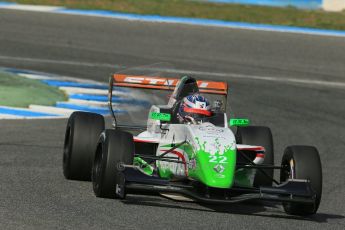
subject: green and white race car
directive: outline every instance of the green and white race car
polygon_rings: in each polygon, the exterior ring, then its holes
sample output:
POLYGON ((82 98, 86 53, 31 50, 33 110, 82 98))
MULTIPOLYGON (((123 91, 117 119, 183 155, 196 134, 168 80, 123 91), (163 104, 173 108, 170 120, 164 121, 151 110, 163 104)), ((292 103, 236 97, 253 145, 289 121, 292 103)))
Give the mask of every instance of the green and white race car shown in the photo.
POLYGON ((183 77, 179 79, 150 76, 121 74, 111 75, 109 90, 109 106, 113 120, 113 128, 105 129, 104 117, 98 114, 83 112, 74 112, 69 118, 66 131, 63 158, 63 170, 65 178, 75 180, 92 180, 94 193, 97 197, 126 199, 126 194, 157 194, 176 199, 187 199, 205 203, 227 204, 249 200, 267 200, 281 202, 287 213, 297 215, 310 215, 316 213, 320 204, 322 189, 322 174, 319 153, 315 147, 307 146, 290 146, 286 148, 280 165, 274 165, 274 156, 272 135, 269 127, 249 126, 249 119, 228 119, 226 110, 228 87, 226 82, 198 81, 191 77, 183 77), (119 124, 113 110, 113 86, 160 90, 173 90, 166 105, 153 105, 148 113, 147 126, 127 125, 119 124), (211 116, 195 121, 181 122, 176 115, 183 98, 194 93, 198 93, 218 97, 214 101, 211 116), (280 170, 280 181, 275 180, 273 174, 274 170, 280 170), (140 132, 133 136, 132 132, 140 132))

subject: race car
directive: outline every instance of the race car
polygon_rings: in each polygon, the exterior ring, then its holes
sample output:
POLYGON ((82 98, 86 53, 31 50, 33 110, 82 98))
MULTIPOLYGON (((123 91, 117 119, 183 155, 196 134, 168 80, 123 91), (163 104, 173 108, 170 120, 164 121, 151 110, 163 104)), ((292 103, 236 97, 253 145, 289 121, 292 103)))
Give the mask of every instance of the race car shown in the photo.
POLYGON ((286 148, 280 165, 274 165, 274 155, 272 134, 268 127, 250 126, 248 119, 228 119, 227 108, 228 83, 200 80, 187 76, 180 78, 164 78, 155 76, 133 75, 118 73, 110 76, 109 93, 109 106, 113 122, 113 128, 105 129, 104 117, 98 114, 83 112, 74 112, 68 120, 65 137, 63 157, 63 172, 66 179, 92 181, 94 194, 98 197, 125 199, 127 194, 138 194, 161 195, 175 199, 186 199, 198 202, 227 205, 248 200, 265 200, 281 202, 287 214, 298 215, 310 215, 316 213, 320 203, 322 191, 322 172, 319 154, 316 148, 311 146, 290 146, 286 148), (155 93, 163 91, 173 91, 166 105, 152 105, 148 113, 146 126, 119 124, 117 116, 114 112, 113 99, 113 87, 125 87, 150 90, 155 93), (182 119, 179 113, 182 105, 188 104, 186 99, 192 95, 203 95, 217 98, 211 103, 207 104, 208 112, 200 111, 207 105, 200 102, 196 111, 205 116, 199 116, 182 119), (280 170, 280 181, 274 178, 274 170, 280 170))

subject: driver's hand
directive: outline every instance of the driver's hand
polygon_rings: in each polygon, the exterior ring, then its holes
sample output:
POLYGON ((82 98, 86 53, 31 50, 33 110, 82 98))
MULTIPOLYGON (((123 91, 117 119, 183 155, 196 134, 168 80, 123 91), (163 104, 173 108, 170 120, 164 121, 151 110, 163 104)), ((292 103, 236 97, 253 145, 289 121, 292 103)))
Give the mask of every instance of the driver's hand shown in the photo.
POLYGON ((195 119, 193 117, 189 116, 185 116, 184 119, 185 123, 190 124, 196 124, 195 119))

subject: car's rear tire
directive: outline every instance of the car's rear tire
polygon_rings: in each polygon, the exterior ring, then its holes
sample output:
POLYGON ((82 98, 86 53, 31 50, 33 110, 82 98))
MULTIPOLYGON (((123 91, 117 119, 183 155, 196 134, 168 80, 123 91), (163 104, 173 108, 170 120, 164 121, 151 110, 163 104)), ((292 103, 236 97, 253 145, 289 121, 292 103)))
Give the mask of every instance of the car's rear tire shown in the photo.
MULTIPOLYGON (((258 126, 249 126, 245 127, 238 127, 236 134, 236 139, 237 143, 242 144, 254 145, 259 146, 263 146, 265 149, 265 153, 264 160, 263 164, 274 165, 274 156, 273 139, 272 134, 270 128, 266 127, 258 126)), ((258 170, 255 176, 253 185, 256 187, 265 186, 272 186, 272 180, 266 176, 260 171, 258 170)), ((274 173, 274 169, 265 169, 266 174, 273 179, 274 173)))
POLYGON ((98 139, 100 134, 104 129, 105 125, 103 116, 94 113, 82 112, 73 112, 70 117, 67 124, 64 144, 63 157, 63 173, 66 179, 75 180, 91 181, 91 172, 94 155, 98 139))
POLYGON ((92 169, 92 178, 93 188, 94 192, 97 197, 108 198, 125 198, 125 193, 123 184, 123 179, 120 173, 121 168, 121 164, 128 164, 132 165, 134 157, 134 146, 133 135, 127 132, 120 131, 116 130, 105 130, 101 135, 97 147, 95 157, 92 169), (120 186, 121 191, 121 195, 116 195, 116 190, 120 188, 116 186, 120 186))
POLYGON ((280 181, 283 182, 290 178, 297 179, 306 179, 310 181, 312 188, 316 195, 315 203, 311 205, 309 204, 287 203, 283 203, 283 206, 286 213, 294 215, 302 215, 302 216, 315 214, 317 211, 321 200, 322 190, 322 168, 319 154, 316 148, 311 146, 290 146, 285 149, 284 154, 282 160, 282 167, 280 177, 280 181), (291 166, 295 172, 291 174, 291 166))

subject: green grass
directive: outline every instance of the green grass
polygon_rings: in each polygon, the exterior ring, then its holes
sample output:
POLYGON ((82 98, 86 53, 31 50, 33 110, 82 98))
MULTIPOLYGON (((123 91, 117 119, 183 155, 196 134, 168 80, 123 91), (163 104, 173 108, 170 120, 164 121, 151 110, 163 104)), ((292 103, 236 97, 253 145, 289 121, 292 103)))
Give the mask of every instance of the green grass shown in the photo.
POLYGON ((38 80, 33 80, 22 77, 4 72, 0 72, 0 106, 26 107, 31 104, 48 105, 55 105, 56 101, 62 101, 66 100, 66 96, 62 92, 56 88, 47 85, 43 83, 38 80))
POLYGON ((292 26, 308 27, 328 29, 345 30, 345 12, 336 13, 334 12, 325 12, 321 10, 300 10, 292 7, 282 8, 226 4, 205 3, 185 0, 8 0, 8 2, 15 2, 25 4, 34 4, 47 5, 64 6, 69 8, 110 10, 120 12, 143 14, 148 14, 168 16, 176 16, 215 19, 230 21, 257 23, 292 26))

